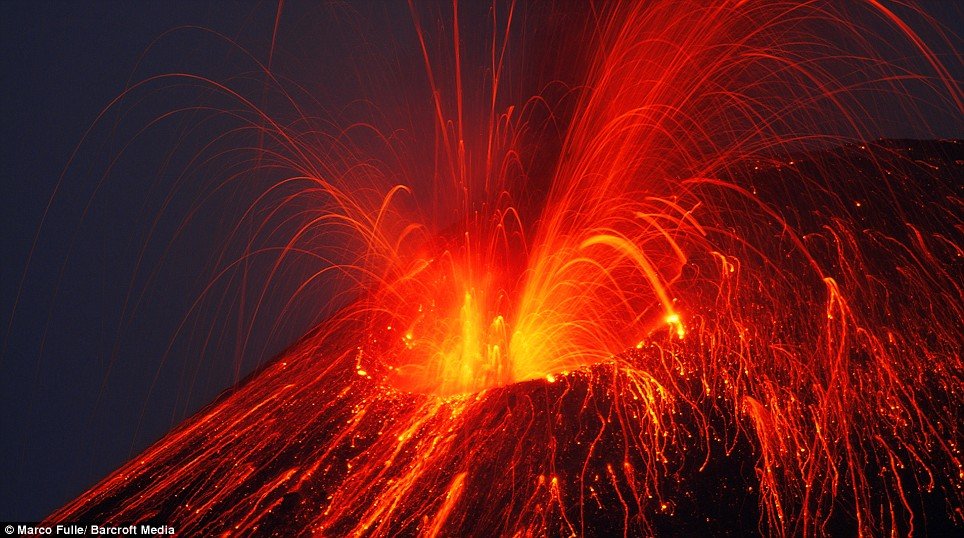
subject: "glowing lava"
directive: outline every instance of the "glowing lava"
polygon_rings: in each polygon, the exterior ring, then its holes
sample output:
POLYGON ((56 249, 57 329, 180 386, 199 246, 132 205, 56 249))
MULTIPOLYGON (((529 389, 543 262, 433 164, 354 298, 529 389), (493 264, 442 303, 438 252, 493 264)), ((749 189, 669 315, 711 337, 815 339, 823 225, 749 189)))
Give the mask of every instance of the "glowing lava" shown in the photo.
POLYGON ((277 360, 51 518, 82 518, 121 522, 157 519, 193 533, 258 533, 379 536, 639 534, 760 529, 776 535, 905 534, 921 526, 921 499, 940 493, 952 524, 961 524, 964 475, 959 417, 962 411, 961 191, 948 178, 961 177, 958 142, 946 142, 925 157, 895 143, 857 146, 848 141, 871 137, 876 126, 864 102, 897 98, 910 120, 920 116, 901 90, 904 80, 926 81, 936 104, 961 115, 961 89, 925 41, 886 6, 870 0, 858 8, 891 30, 878 42, 900 42, 927 70, 884 59, 845 9, 831 2, 663 1, 606 5, 585 18, 592 41, 582 84, 561 98, 502 95, 517 4, 497 5, 485 16, 490 39, 471 66, 457 2, 434 34, 413 6, 419 60, 425 68, 431 127, 408 140, 430 157, 407 161, 401 126, 385 125, 372 144, 398 161, 367 159, 365 146, 321 150, 309 119, 281 123, 250 103, 267 146, 256 151, 260 167, 293 170, 288 182, 306 187, 271 206, 268 221, 251 227, 285 237, 276 268, 301 254, 320 264, 307 282, 335 273, 345 277, 352 301, 277 360), (535 171, 546 152, 552 156, 547 188, 534 193, 535 171), (528 146, 555 135, 560 143, 551 153, 528 146), (294 234, 279 234, 290 221, 300 225, 294 234))

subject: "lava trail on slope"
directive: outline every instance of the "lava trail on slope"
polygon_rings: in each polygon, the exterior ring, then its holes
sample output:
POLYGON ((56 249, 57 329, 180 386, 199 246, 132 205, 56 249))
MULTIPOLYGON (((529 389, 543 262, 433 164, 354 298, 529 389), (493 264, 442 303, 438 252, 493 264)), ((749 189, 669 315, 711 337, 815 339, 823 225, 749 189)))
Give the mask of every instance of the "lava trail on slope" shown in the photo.
MULTIPOLYGON (((930 322, 947 316, 925 314, 917 293, 961 281, 960 254, 942 252, 961 229, 941 229, 939 219, 894 220, 872 209, 895 198, 959 216, 964 153, 960 141, 926 142, 894 140, 798 153, 791 162, 755 164, 741 181, 759 187, 754 198, 776 208, 808 244, 812 261, 792 258, 781 240, 758 241, 759 270, 749 255, 735 268, 713 252, 691 256, 683 272, 682 303, 703 305, 688 312, 684 337, 673 322, 627 352, 573 369, 473 392, 435 394, 402 390, 392 372, 403 336, 369 308, 345 308, 259 371, 89 491, 50 517, 50 521, 149 522, 168 524, 186 534, 333 535, 691 535, 700 531, 725 536, 767 531, 848 534, 889 525, 901 532, 952 532, 961 521, 960 425, 926 417, 961 416, 960 333, 930 322), (819 172, 835 169, 835 194, 846 198, 856 214, 829 228, 823 197, 787 197, 787 186, 820 179, 819 172), (787 283, 763 277, 775 262, 787 283), (811 261, 828 270, 822 279, 808 274, 811 261), (722 280, 695 277, 713 271, 722 272, 722 280), (850 293, 863 285, 880 287, 865 293, 850 293), (897 398, 880 402, 866 392, 897 398), (853 272, 858 255, 864 273, 853 272), (838 413, 824 422, 819 413, 838 413)), ((764 226, 774 216, 765 210, 754 221, 742 206, 740 220, 708 233, 730 238, 764 226)), ((960 307, 960 297, 944 296, 934 309, 960 307)))

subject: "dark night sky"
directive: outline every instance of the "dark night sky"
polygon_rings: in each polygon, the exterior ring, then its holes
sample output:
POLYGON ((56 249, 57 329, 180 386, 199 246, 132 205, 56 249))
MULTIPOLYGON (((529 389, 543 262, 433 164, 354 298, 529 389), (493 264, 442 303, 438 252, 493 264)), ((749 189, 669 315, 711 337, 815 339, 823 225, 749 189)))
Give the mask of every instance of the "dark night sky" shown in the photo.
MULTIPOLYGON (((225 49, 209 50, 210 38, 171 39, 152 49, 148 64, 134 69, 139 57, 162 32, 186 24, 220 31, 266 61, 276 6, 270 2, 189 2, 2 2, 0 8, 3 67, 3 162, 0 204, 0 320, 4 334, 0 381, 0 520, 38 520, 87 488, 218 394, 240 375, 254 367, 259 357, 235 366, 225 348, 199 370, 186 355, 159 362, 180 317, 193 298, 206 257, 187 253, 169 261, 161 279, 148 285, 137 283, 136 290, 149 290, 144 306, 124 327, 124 338, 116 338, 129 277, 145 232, 142 215, 157 209, 145 200, 152 191, 137 178, 157 178, 141 168, 163 159, 164 144, 120 172, 128 181, 114 181, 98 193, 83 227, 77 224, 101 174, 84 172, 102 167, 103 151, 81 151, 50 211, 24 285, 20 285, 27 257, 52 191, 73 150, 103 107, 122 91, 131 74, 191 67, 191 61, 212 62, 231 54, 225 49), (190 390, 185 391, 185 372, 202 371, 191 378, 190 390)), ((324 19, 333 11, 286 4, 279 50, 288 50, 291 74, 322 66, 334 73, 319 101, 347 99, 351 91, 338 60, 326 60, 357 45, 333 35, 307 33, 306 28, 340 26, 324 19), (307 52, 317 43, 318 57, 307 52)), ((407 9, 377 8, 387 32, 382 41, 412 43, 407 9)), ((948 28, 962 29, 961 11, 956 2, 930 1, 922 5, 948 28)), ((961 137, 961 119, 936 115, 929 119, 936 136, 961 137)), ((260 357, 273 355, 304 328, 296 324, 288 333, 275 336, 260 357)), ((208 237, 200 234, 178 252, 204 252, 208 237)), ((915 137, 921 134, 895 124, 893 130, 880 135, 915 137)), ((960 79, 959 59, 952 72, 960 79)), ((364 19, 369 5, 355 14, 364 19)))

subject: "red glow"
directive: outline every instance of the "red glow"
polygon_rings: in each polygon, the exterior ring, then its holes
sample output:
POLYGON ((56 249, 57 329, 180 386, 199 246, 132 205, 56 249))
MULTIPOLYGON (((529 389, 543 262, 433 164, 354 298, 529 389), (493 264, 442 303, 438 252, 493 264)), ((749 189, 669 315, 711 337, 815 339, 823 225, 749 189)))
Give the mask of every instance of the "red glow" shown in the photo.
POLYGON ((946 105, 960 112, 961 91, 917 34, 876 1, 861 7, 892 23, 910 51, 934 63, 934 75, 907 73, 878 55, 860 27, 829 3, 752 1, 707 3, 670 0, 607 6, 599 13, 588 71, 538 214, 524 214, 520 200, 527 181, 525 136, 539 98, 497 110, 505 48, 517 22, 509 15, 491 40, 492 80, 483 97, 465 90, 458 21, 451 30, 452 73, 437 66, 425 20, 412 8, 435 115, 434 164, 429 182, 366 161, 359 146, 341 153, 263 115, 256 122, 269 141, 258 157, 295 171, 289 181, 304 188, 272 211, 267 223, 291 207, 309 207, 305 223, 285 241, 278 263, 305 252, 325 262, 311 280, 346 274, 356 300, 249 381, 50 518, 59 521, 87 515, 122 522, 158 517, 195 532, 253 532, 287 513, 290 526, 324 535, 474 532, 514 535, 587 534, 587 509, 615 515, 625 533, 646 532, 684 501, 669 492, 743 443, 752 447, 761 528, 780 535, 819 535, 843 512, 862 535, 914 530, 906 491, 944 487, 955 523, 962 521, 961 378, 960 192, 951 190, 921 217, 906 216, 929 195, 885 176, 914 160, 898 151, 854 171, 817 149, 872 135, 875 125, 860 105, 870 95, 900 96, 904 80, 925 80, 946 105), (855 208, 895 218, 899 224, 862 220, 855 208), (182 495, 171 513, 165 512, 171 494, 182 495), (303 460, 274 459, 297 449, 303 460))

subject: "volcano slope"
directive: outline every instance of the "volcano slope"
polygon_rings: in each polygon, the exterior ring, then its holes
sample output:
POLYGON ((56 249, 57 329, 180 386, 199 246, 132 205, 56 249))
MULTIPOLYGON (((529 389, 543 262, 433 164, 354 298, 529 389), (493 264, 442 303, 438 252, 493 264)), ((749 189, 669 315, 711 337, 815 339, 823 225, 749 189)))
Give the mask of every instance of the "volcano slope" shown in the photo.
POLYGON ((172 525, 179 534, 496 536, 501 535, 731 535, 764 534, 947 533, 961 531, 960 425, 945 419, 962 414, 961 299, 950 282, 962 282, 961 211, 964 152, 959 141, 926 142, 887 140, 800 153, 793 161, 760 163, 740 179, 769 212, 741 229, 720 227, 720 235, 745 237, 753 228, 760 269, 748 255, 740 261, 740 282, 703 277, 717 261, 714 253, 693 254, 681 279, 690 281, 685 338, 673 330, 657 331, 626 352, 580 368, 477 392, 442 396, 407 392, 392 385, 383 342, 391 338, 368 314, 348 307, 125 465, 50 517, 48 522, 145 523, 172 525), (779 215, 808 245, 812 261, 828 271, 823 279, 806 275, 806 264, 786 255, 784 239, 758 232, 767 216, 779 215), (828 214, 826 199, 798 196, 799 181, 833 183, 833 193, 853 210, 828 214), (847 269, 861 255, 860 274, 847 269))

